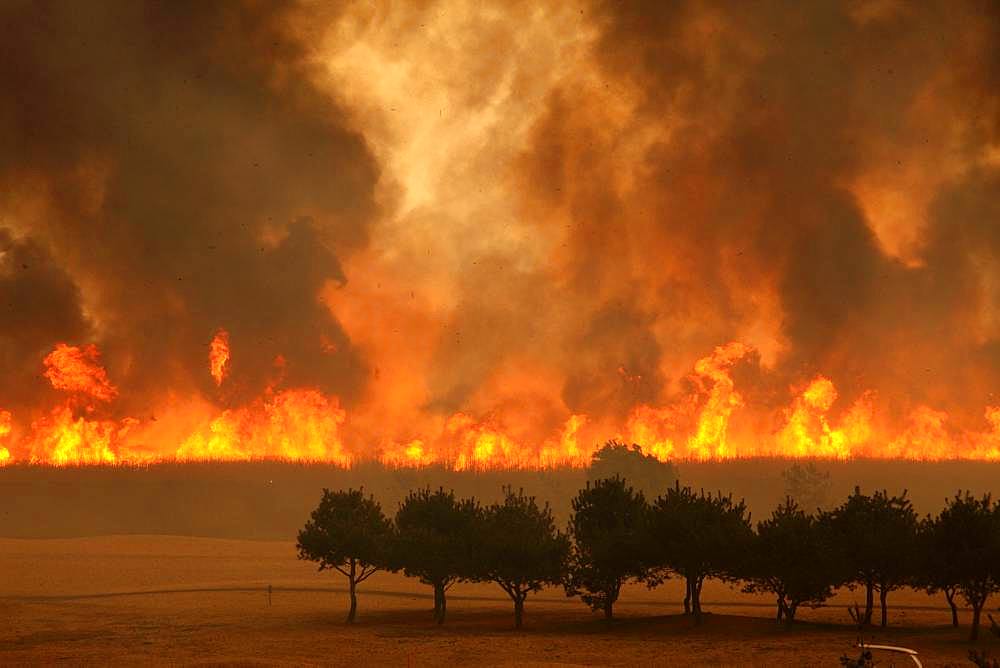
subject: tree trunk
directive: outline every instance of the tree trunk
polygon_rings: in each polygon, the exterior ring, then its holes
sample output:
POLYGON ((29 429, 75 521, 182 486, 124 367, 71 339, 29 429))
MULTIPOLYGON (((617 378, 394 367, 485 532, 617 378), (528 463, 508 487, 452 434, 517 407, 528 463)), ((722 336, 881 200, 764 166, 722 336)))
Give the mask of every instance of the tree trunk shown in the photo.
POLYGON ((786 606, 785 611, 785 622, 787 627, 792 627, 794 622, 795 616, 797 609, 797 603, 791 603, 786 606))
POLYGON ((523 624, 524 596, 520 594, 514 599, 515 627, 517 629, 521 629, 523 624))
POLYGON ((873 613, 874 603, 874 583, 870 581, 866 581, 866 603, 863 624, 866 626, 870 625, 873 613))
POLYGON ((349 611, 346 622, 351 625, 355 620, 357 607, 356 586, 356 561, 352 558, 350 568, 349 583, 350 605, 349 611))
POLYGON ((446 593, 443 586, 442 588, 440 602, 440 615, 438 620, 438 624, 443 624, 445 620, 446 615, 447 605, 446 593))
POLYGON ((691 589, 692 591, 691 581, 689 578, 685 578, 686 587, 686 591, 685 596, 683 603, 684 607, 684 614, 688 616, 691 612, 691 589))
POLYGON ((881 613, 881 627, 887 627, 887 598, 888 592, 886 587, 882 586, 879 590, 881 613))
POLYGON ((434 617, 437 624, 443 624, 445 619, 446 607, 446 601, 444 584, 439 582, 434 584, 434 604, 435 608, 434 613, 434 617))
POLYGON ((980 622, 981 611, 985 601, 985 597, 980 601, 972 601, 973 611, 973 617, 969 641, 973 642, 977 641, 980 622))
POLYGON ((777 597, 777 605, 776 622, 781 623, 784 613, 784 599, 783 595, 777 597))
POLYGON ((611 620, 613 616, 613 604, 614 602, 610 592, 606 592, 604 601, 603 608, 605 619, 611 620))
POLYGON ((696 626, 702 624, 702 612, 700 600, 700 595, 703 579, 699 577, 692 584, 692 608, 694 613, 696 626))
POLYGON ((955 591, 949 588, 945 588, 944 591, 946 598, 951 610, 952 622, 953 627, 957 628, 959 625, 957 610, 957 606, 954 599, 955 591))

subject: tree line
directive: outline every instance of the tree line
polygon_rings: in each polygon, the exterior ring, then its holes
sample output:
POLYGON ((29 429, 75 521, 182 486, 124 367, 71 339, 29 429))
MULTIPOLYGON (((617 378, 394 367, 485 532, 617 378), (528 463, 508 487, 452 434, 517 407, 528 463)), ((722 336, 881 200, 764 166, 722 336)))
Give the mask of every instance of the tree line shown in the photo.
POLYGON ((675 482, 650 501, 619 475, 590 481, 572 500, 572 513, 566 531, 558 530, 548 505, 539 505, 533 497, 506 487, 503 500, 486 506, 443 489, 410 491, 392 519, 386 517, 377 501, 360 490, 324 491, 320 503, 298 536, 298 556, 339 572, 348 579, 350 602, 347 622, 356 619, 357 587, 377 571, 401 571, 432 588, 436 623, 445 622, 448 590, 457 582, 493 582, 512 600, 515 627, 522 627, 527 597, 547 586, 558 586, 610 620, 623 586, 631 581, 655 587, 672 577, 685 581, 684 613, 702 621, 701 590, 706 579, 715 579, 775 597, 775 620, 792 626, 801 607, 819 607, 841 587, 864 591, 863 624, 871 624, 877 595, 881 612, 880 625, 888 625, 889 594, 905 586, 945 595, 956 628, 960 601, 972 607, 971 640, 977 639, 982 611, 990 595, 1000 591, 1000 505, 989 497, 957 492, 936 517, 919 518, 905 492, 895 496, 881 490, 867 495, 857 488, 841 505, 829 510, 806 511, 790 497, 754 527, 745 504, 728 495, 698 491, 675 482))

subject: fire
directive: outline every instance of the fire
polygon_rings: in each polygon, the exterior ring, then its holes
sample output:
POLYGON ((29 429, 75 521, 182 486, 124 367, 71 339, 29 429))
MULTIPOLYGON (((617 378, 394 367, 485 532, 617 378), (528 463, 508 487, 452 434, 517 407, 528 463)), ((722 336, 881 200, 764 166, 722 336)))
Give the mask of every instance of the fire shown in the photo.
MULTIPOLYGON (((12 417, 10 411, 0 410, 0 442, 1 444, 12 431, 12 417)), ((7 464, 11 461, 11 455, 9 450, 0 444, 0 466, 7 464)))
POLYGON ((418 439, 400 446, 391 445, 384 449, 380 460, 389 466, 402 467, 418 467, 427 466, 437 463, 437 458, 433 452, 428 449, 424 442, 418 439))
POLYGON ((813 379, 787 412, 787 423, 777 436, 778 452, 783 455, 797 457, 814 456, 844 459, 849 457, 868 442, 872 434, 870 397, 862 396, 843 419, 838 429, 831 425, 827 415, 839 397, 833 382, 822 376, 813 379))
POLYGON ((31 461, 59 464, 113 464, 119 460, 112 446, 123 438, 135 423, 134 419, 120 422, 109 420, 90 420, 84 417, 74 417, 72 410, 67 406, 61 406, 53 410, 51 414, 32 423, 31 427, 34 437, 31 452, 31 461))
POLYGON ((710 382, 709 397, 699 417, 697 430, 688 443, 689 452, 698 458, 725 457, 731 456, 733 452, 727 444, 727 432, 729 419, 734 410, 743 406, 742 396, 735 390, 735 385, 729 373, 729 368, 750 352, 750 348, 736 341, 724 346, 718 347, 711 356, 701 359, 695 365, 696 378, 710 382))
POLYGON ((685 415, 695 404, 689 401, 673 406, 661 407, 639 406, 634 408, 627 421, 624 439, 642 446, 643 450, 663 460, 676 456, 702 459, 731 457, 735 452, 727 440, 729 421, 733 412, 743 406, 743 399, 730 375, 730 368, 752 351, 749 347, 739 342, 733 342, 716 348, 712 354, 697 361, 694 372, 689 378, 696 389, 696 394, 704 396, 705 400, 697 411, 696 426, 693 434, 683 441, 684 447, 678 449, 674 435, 685 415))
POLYGON ((96 346, 90 345, 79 347, 60 343, 44 360, 44 375, 55 389, 77 394, 103 402, 110 402, 117 396, 118 392, 108 379, 106 371, 100 364, 100 354, 96 346))
MULTIPOLYGON (((984 412, 986 431, 960 434, 950 423, 948 412, 925 405, 916 405, 894 431, 880 418, 875 393, 863 392, 846 407, 833 381, 822 374, 792 389, 786 407, 774 410, 770 421, 752 420, 756 433, 733 420, 754 413, 733 375, 734 367, 753 358, 754 348, 734 341, 697 360, 683 382, 688 389, 659 404, 638 404, 630 410, 618 428, 606 419, 568 411, 557 424, 550 411, 566 410, 555 403, 542 410, 531 401, 510 402, 483 413, 460 411, 435 418, 415 414, 407 439, 382 439, 382 445, 367 450, 365 431, 373 429, 370 415, 355 422, 336 396, 309 387, 282 387, 283 359, 276 360, 278 378, 258 397, 240 405, 214 409, 206 400, 187 410, 186 429, 114 414, 118 391, 102 364, 95 345, 74 346, 60 343, 43 359, 43 373, 54 389, 64 394, 63 400, 20 426, 12 412, 0 409, 0 465, 18 461, 54 464, 112 464, 163 459, 190 460, 247 460, 263 458, 330 462, 345 467, 372 458, 391 466, 410 467, 441 465, 456 469, 585 467, 597 445, 610 437, 627 440, 660 459, 713 459, 748 456, 816 457, 843 459, 860 456, 923 459, 971 458, 1000 460, 1000 406, 988 406, 984 412)), ((210 346, 209 370, 218 385, 228 377, 229 335, 219 329, 210 346)), ((507 377, 531 397, 543 397, 546 380, 513 374, 507 377)), ((168 420, 177 421, 178 410, 171 411, 168 420)))
POLYGON ((310 389, 291 389, 268 393, 248 406, 223 412, 202 429, 188 437, 174 453, 177 459, 244 460, 258 458, 275 458, 312 461, 327 461, 347 467, 351 464, 351 458, 344 448, 339 432, 346 416, 337 399, 310 389))
POLYGON ((215 335, 209 345, 209 362, 210 374, 214 379, 217 386, 220 386, 228 374, 230 357, 229 335, 226 330, 220 329, 215 335))

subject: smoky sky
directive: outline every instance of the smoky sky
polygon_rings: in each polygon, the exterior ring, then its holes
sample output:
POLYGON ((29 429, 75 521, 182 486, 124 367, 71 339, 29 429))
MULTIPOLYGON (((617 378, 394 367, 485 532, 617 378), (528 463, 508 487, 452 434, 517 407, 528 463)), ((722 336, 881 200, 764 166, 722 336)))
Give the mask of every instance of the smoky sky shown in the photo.
MULTIPOLYGON (((497 166, 526 229, 547 243, 537 263, 515 262, 500 249, 477 249, 454 277, 454 303, 444 317, 423 381, 429 385, 428 411, 458 411, 509 358, 541 359, 561 372, 560 398, 569 411, 618 416, 684 386, 684 370, 719 344, 746 338, 773 342, 740 373, 748 400, 771 406, 788 387, 821 373, 831 378, 847 401, 871 389, 896 412, 924 402, 980 419, 1000 376, 1000 8, 995 2, 595 2, 578 7, 594 41, 532 111, 535 119, 512 165, 497 166), (924 202, 899 231, 887 193, 924 202)), ((372 230, 389 205, 377 196, 387 170, 368 140, 370 115, 356 113, 349 95, 317 83, 316 36, 303 26, 342 22, 352 6, 319 13, 315 6, 284 3, 122 2, 14 2, 0 8, 0 77, 9 93, 0 100, 0 181, 5 209, 37 200, 28 224, 12 219, 0 238, 0 291, 6 316, 0 327, 1 391, 27 403, 46 389, 37 381, 40 360, 56 341, 99 343, 126 412, 171 389, 211 395, 219 403, 241 402, 272 382, 318 387, 353 402, 381 362, 367 357, 318 297, 324 287, 373 280, 357 262, 349 275, 344 258, 373 250, 372 230), (233 383, 216 394, 206 370, 207 343, 219 327, 231 332, 233 383)), ((468 105, 490 100, 492 71, 469 53, 468 105)), ((406 6, 408 36, 449 2, 406 6)), ((506 15, 514 36, 526 8, 515 2, 491 14, 490 36, 506 15)), ((475 162, 488 165, 495 136, 485 132, 475 162)))
POLYGON ((283 355, 286 382, 317 386, 349 397, 358 388, 364 365, 316 295, 326 281, 344 282, 336 253, 363 244, 375 206, 372 194, 379 171, 361 135, 350 127, 337 103, 311 86, 302 42, 288 30, 286 3, 102 2, 85 4, 18 2, 3 4, 0 73, 7 92, 0 108, 0 176, 15 197, 24 196, 25 180, 45 183, 49 206, 41 225, 5 255, 4 293, 17 318, 5 321, 0 345, 12 385, 37 372, 41 354, 56 340, 78 341, 97 334, 113 377, 123 386, 122 396, 143 399, 169 387, 205 387, 206 343, 218 328, 228 329, 240 347, 233 364, 239 382, 232 396, 260 392, 278 355, 283 355), (101 332, 90 333, 78 291, 38 244, 50 243, 74 276, 88 287, 101 332), (88 164, 103 177, 99 185, 80 172, 88 164), (336 356, 324 352, 321 340, 337 347, 336 356), (97 205, 91 204, 93 187, 103 189, 97 205), (275 230, 274 239, 261 239, 266 228, 275 230))
MULTIPOLYGON (((740 292, 746 287, 774 291, 782 308, 779 331, 786 342, 774 372, 784 385, 823 372, 849 397, 871 387, 889 402, 923 401, 952 408, 967 406, 977 419, 1000 378, 995 334, 969 335, 976 322, 996 316, 998 252, 1000 184, 996 167, 975 163, 986 146, 996 146, 1000 124, 1000 13, 995 2, 883 4, 885 11, 867 17, 862 10, 877 3, 677 3, 607 2, 588 8, 601 29, 596 58, 601 76, 633 84, 638 99, 629 126, 675 125, 672 135, 642 151, 639 183, 624 196, 614 185, 620 164, 609 157, 615 146, 600 147, 601 112, 567 89, 553 96, 526 159, 536 209, 569 208, 578 224, 572 228, 571 285, 578 295, 599 294, 595 286, 619 285, 615 296, 633 294, 637 282, 662 286, 654 298, 639 301, 647 321, 676 327, 678 348, 690 346, 683 332, 694 321, 702 350, 733 337, 741 317, 740 292), (885 169, 901 172, 920 159, 925 170, 943 169, 943 156, 912 152, 945 126, 954 135, 952 148, 971 165, 939 190, 931 201, 916 263, 908 263, 885 252, 849 186, 871 166, 871 151, 886 143, 893 147, 885 169), (927 127, 912 121, 916 109, 928 109, 927 127)), ((635 360, 638 373, 652 377, 670 347, 651 351, 651 327, 635 326, 643 318, 625 317, 602 324, 605 308, 586 327, 613 333, 618 349, 652 352, 635 360)), ((576 398, 575 383, 569 382, 567 398, 576 398)))

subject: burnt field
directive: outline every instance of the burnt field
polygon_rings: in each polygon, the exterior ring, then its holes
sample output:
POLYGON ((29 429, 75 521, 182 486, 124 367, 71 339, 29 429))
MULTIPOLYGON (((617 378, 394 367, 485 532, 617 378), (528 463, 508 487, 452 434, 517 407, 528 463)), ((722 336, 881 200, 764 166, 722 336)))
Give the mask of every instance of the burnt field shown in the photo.
MULTIPOLYGON (((95 466, 63 467, 16 465, 0 468, 0 538, 59 538, 123 534, 170 535, 252 539, 291 540, 315 506, 323 488, 363 487, 380 501, 386 513, 391 514, 408 491, 420 487, 443 487, 488 503, 500 499, 505 485, 521 488, 552 506, 559 527, 566 525, 571 497, 587 482, 587 469, 452 471, 441 467, 397 468, 365 463, 349 470, 326 464, 261 461, 166 463, 143 466, 95 466)), ((828 475, 827 504, 837 504, 857 485, 867 491, 884 488, 893 493, 906 489, 919 515, 938 513, 945 500, 959 490, 1000 493, 1000 463, 961 461, 924 462, 901 460, 816 461, 816 470, 828 475)), ((682 484, 727 493, 746 500, 755 521, 766 517, 788 491, 784 473, 797 462, 785 459, 745 459, 724 461, 677 463, 677 474, 682 484)))

